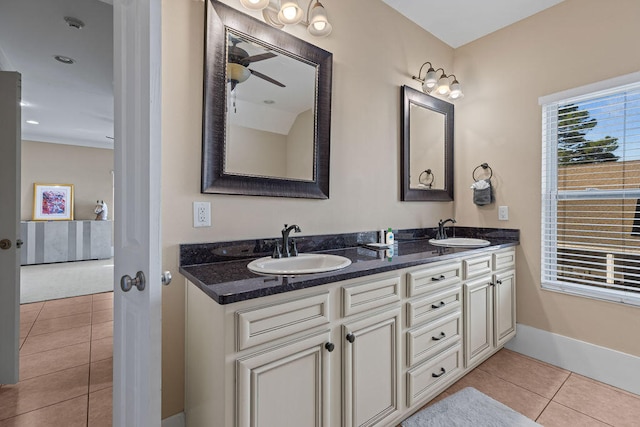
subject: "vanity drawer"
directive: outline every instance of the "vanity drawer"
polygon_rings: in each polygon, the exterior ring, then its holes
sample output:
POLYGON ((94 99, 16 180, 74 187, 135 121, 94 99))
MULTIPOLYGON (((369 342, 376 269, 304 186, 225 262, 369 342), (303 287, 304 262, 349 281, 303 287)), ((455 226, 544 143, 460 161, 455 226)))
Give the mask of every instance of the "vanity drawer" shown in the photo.
POLYGON ((442 288, 457 284, 461 282, 461 266, 460 262, 454 262, 436 266, 422 270, 408 273, 407 288, 408 297, 416 296, 435 291, 442 288))
POLYGON ((320 294, 240 311, 236 312, 237 345, 238 351, 315 327, 329 323, 329 291, 320 294))
POLYGON ((432 320, 438 317, 446 314, 454 310, 460 312, 462 304, 462 289, 460 284, 447 287, 427 296, 407 303, 407 326, 412 327, 432 320))
POLYGON ((462 347, 459 341, 458 343, 435 358, 427 361, 411 369, 407 373, 407 403, 410 407, 416 402, 423 399, 427 395, 436 392, 440 384, 447 382, 451 378, 459 376, 462 371, 462 347))
POLYGON ((418 362, 422 361, 453 344, 455 342, 461 340, 462 329, 461 312, 457 311, 438 319, 423 326, 407 332, 407 365, 411 366, 418 362))
POLYGON ((512 268, 515 264, 515 250, 508 250, 506 251, 498 252, 493 254, 493 269, 497 271, 508 268, 512 268))
POLYGON ((342 286, 343 316, 348 316, 396 302, 400 301, 400 294, 401 278, 399 276, 368 282, 363 282, 342 286))
POLYGON ((485 255, 479 257, 467 259, 463 260, 463 267, 464 275, 465 279, 473 278, 489 274, 492 272, 492 255, 485 255))

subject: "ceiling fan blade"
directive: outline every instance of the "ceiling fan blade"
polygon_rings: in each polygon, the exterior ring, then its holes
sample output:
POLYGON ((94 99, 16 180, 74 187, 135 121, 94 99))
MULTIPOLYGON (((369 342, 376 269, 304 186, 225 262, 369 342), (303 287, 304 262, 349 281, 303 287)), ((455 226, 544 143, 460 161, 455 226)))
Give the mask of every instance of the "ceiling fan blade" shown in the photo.
POLYGON ((266 53, 256 55, 243 58, 243 62, 249 63, 256 62, 272 58, 278 56, 275 54, 270 52, 266 52, 266 53))
POLYGON ((274 79, 261 73, 254 70, 249 69, 250 72, 257 77, 261 78, 280 87, 286 87, 285 85, 274 79))

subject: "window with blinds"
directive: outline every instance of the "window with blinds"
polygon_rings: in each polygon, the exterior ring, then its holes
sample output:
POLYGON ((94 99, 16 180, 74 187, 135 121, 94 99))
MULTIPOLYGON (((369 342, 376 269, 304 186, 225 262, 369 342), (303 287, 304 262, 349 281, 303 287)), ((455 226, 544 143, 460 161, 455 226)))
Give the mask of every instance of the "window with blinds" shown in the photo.
POLYGON ((640 305, 640 81, 639 82, 543 103, 542 244, 542 286, 561 291, 636 305, 640 305))

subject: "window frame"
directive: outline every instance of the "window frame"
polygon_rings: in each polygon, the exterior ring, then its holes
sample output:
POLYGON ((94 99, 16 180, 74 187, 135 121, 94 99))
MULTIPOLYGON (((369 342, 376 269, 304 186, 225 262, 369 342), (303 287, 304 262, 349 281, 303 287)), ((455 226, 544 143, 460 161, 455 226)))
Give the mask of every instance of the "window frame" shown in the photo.
POLYGON ((542 146, 541 225, 541 289, 549 290, 589 298, 632 305, 640 307, 640 293, 633 293, 625 291, 563 281, 558 279, 555 271, 549 268, 548 259, 557 267, 558 242, 558 207, 558 202, 562 200, 590 200, 640 198, 640 190, 601 190, 597 192, 581 190, 558 190, 557 127, 558 105, 606 96, 608 94, 640 87, 640 71, 622 76, 564 91, 538 98, 542 109, 542 146))

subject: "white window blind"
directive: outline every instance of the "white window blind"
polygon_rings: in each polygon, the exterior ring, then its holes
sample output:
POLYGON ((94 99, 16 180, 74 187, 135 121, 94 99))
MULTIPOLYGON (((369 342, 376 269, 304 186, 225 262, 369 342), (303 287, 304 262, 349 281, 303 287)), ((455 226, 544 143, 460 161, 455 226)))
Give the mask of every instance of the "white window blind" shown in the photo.
POLYGON ((581 295, 626 303, 640 305, 640 82, 543 103, 542 215, 542 287, 581 295))

